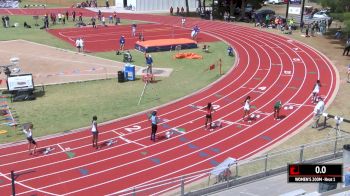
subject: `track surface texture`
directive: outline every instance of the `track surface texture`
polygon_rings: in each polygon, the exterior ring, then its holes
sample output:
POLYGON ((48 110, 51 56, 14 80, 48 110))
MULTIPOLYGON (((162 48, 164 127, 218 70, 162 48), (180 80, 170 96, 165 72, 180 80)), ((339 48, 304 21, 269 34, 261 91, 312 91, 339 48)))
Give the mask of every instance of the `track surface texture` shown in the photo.
MULTIPOLYGON (((120 45, 119 40, 121 36, 124 36, 126 41, 124 49, 127 50, 135 48, 135 44, 138 40, 138 35, 141 31, 143 33, 145 40, 166 39, 189 38, 191 37, 191 29, 180 28, 168 25, 160 24, 138 24, 135 37, 131 36, 131 25, 120 25, 116 26, 114 25, 106 27, 98 26, 96 29, 89 26, 81 28, 75 28, 55 29, 49 30, 49 34, 50 33, 67 42, 74 46, 75 46, 75 40, 80 37, 85 41, 84 50, 87 52, 99 52, 112 51, 119 50, 120 45)), ((196 40, 198 42, 207 42, 216 41, 219 40, 215 38, 206 34, 200 34, 196 40)))
MULTIPOLYGON (((11 188, 9 177, 12 169, 18 174, 16 187, 18 195, 117 195, 130 194, 134 187, 139 195, 161 194, 178 187, 181 182, 167 183, 187 174, 192 174, 185 182, 190 182, 202 176, 197 173, 207 172, 229 156, 240 160, 249 158, 294 133, 311 120, 314 106, 311 102, 311 93, 316 80, 320 78, 322 85, 320 92, 328 106, 337 90, 337 76, 335 68, 326 57, 308 46, 288 38, 271 34, 261 30, 243 27, 230 23, 192 19, 187 19, 186 27, 190 28, 198 23, 202 33, 206 33, 223 40, 233 47, 236 54, 236 62, 233 68, 218 81, 203 89, 187 97, 157 108, 158 114, 162 122, 158 125, 157 142, 150 141, 150 123, 147 118, 150 111, 148 111, 100 125, 100 149, 96 150, 91 146, 91 134, 89 128, 81 131, 39 140, 40 149, 51 147, 55 149, 48 155, 39 154, 35 156, 28 155, 26 142, 0 148, 0 192, 10 196, 11 188), (222 119, 222 126, 209 131, 204 128, 205 114, 203 108, 208 102, 212 102, 217 111, 212 115, 214 120, 222 119), (243 108, 242 102, 249 95, 252 99, 252 113, 261 116, 256 120, 242 122, 243 108), (276 100, 281 100, 284 107, 294 106, 289 110, 281 110, 282 120, 273 120, 273 106, 276 100), (165 132, 175 128, 177 129, 170 139, 165 139, 165 132), (148 189, 149 185, 160 181, 164 182, 156 188, 148 189), (105 145, 105 142, 113 138, 118 142, 110 146, 105 145)), ((155 15, 137 15, 119 14, 121 18, 150 21, 166 25, 180 25, 180 18, 155 15)))

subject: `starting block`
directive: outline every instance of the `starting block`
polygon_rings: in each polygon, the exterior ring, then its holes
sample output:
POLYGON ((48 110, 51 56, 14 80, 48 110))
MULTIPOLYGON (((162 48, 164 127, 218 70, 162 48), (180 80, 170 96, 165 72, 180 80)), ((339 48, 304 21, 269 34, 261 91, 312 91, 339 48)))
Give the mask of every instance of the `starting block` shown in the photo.
POLYGON ((45 155, 49 154, 49 153, 55 149, 56 148, 47 147, 43 153, 45 155))
POLYGON ((220 120, 219 120, 212 122, 211 126, 213 128, 211 129, 217 128, 221 128, 222 126, 222 121, 220 120))
POLYGON ((108 146, 110 146, 117 142, 118 141, 113 141, 115 140, 111 139, 105 144, 108 146))
POLYGON ((255 120, 260 118, 260 115, 258 114, 251 114, 249 117, 250 120, 255 120))
POLYGON ((293 110, 294 107, 292 106, 286 106, 285 105, 284 110, 293 110))
POLYGON ((167 131, 165 134, 165 135, 167 139, 171 138, 171 137, 173 134, 173 132, 171 131, 167 131))

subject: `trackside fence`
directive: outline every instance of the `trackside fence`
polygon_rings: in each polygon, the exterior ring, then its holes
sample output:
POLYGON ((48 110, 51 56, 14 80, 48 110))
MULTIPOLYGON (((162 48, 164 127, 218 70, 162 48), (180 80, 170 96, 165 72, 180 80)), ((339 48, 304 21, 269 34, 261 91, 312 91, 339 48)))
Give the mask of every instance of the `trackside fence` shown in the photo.
POLYGON ((161 179, 154 179, 154 181, 145 183, 116 192, 112 195, 181 195, 192 196, 203 195, 233 187, 249 181, 255 180, 287 171, 287 163, 313 163, 322 162, 342 157, 343 147, 346 144, 350 144, 350 135, 344 135, 325 139, 285 150, 267 153, 257 157, 243 160, 238 160, 232 165, 225 168, 221 168, 222 172, 218 175, 212 175, 211 172, 214 168, 209 168, 205 170, 195 172, 180 176, 170 175, 161 179))

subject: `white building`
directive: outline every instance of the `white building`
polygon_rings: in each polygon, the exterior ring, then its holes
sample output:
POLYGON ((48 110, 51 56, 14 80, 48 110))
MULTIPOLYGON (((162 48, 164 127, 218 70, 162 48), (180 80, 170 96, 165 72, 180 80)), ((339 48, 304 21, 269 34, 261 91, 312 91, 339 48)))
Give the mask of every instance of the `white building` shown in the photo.
MULTIPOLYGON (((179 7, 179 8, 184 7, 184 8, 186 12, 186 7, 185 0, 115 0, 115 4, 117 8, 123 8, 128 7, 135 11, 169 11, 170 7, 172 6, 174 10, 174 14, 176 12, 176 8, 179 7)), ((188 0, 189 6, 190 11, 195 11, 198 6, 198 1, 196 0, 188 0)))

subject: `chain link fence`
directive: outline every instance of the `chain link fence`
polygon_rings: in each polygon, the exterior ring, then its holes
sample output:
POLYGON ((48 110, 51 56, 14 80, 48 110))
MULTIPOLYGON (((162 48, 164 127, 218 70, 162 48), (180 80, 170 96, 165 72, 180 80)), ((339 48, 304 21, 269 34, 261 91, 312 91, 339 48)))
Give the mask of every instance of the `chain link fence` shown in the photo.
POLYGON ((251 159, 243 160, 238 160, 233 164, 228 167, 220 168, 213 168, 175 177, 165 179, 161 181, 156 181, 145 184, 138 185, 115 193, 117 195, 185 195, 189 196, 198 195, 202 195, 236 186, 242 183, 272 175, 277 174, 281 172, 285 172, 289 163, 314 163, 321 162, 337 158, 342 156, 343 146, 350 143, 350 136, 344 135, 325 139, 293 148, 269 153, 251 159), (213 169, 222 171, 217 175, 211 175, 213 169))

